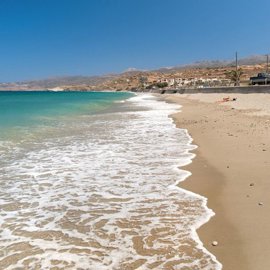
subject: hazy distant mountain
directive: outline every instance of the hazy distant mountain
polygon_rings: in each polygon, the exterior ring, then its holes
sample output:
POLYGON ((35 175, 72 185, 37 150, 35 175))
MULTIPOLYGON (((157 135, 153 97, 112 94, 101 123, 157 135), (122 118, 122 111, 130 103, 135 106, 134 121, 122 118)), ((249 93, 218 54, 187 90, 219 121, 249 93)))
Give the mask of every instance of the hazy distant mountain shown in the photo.
MULTIPOLYGON (((235 62, 234 58, 229 60, 207 60, 197 61, 192 63, 179 66, 171 67, 166 67, 158 69, 155 71, 165 72, 163 73, 189 68, 209 68, 234 66, 235 62)), ((238 61, 239 65, 250 65, 261 64, 266 63, 267 59, 266 60, 266 55, 254 55, 243 58, 240 58, 238 61)))
POLYGON ((46 89, 55 87, 63 85, 87 85, 92 86, 103 83, 112 79, 116 76, 112 75, 107 75, 105 76, 72 76, 56 77, 39 80, 26 81, 22 82, 16 82, 16 84, 21 85, 26 85, 30 88, 34 89, 35 88, 39 88, 46 89))
POLYGON ((154 71, 157 71, 155 72, 169 73, 185 69, 196 68, 207 68, 224 67, 232 65, 233 62, 230 60, 205 60, 201 61, 197 61, 189 64, 179 65, 181 66, 166 67, 160 68, 154 71))
POLYGON ((193 63, 184 66, 187 67, 191 67, 204 68, 208 68, 221 67, 228 66, 232 64, 232 61, 230 60, 206 60, 202 61, 197 61, 193 63))
POLYGON ((267 56, 265 55, 251 55, 253 56, 246 57, 239 60, 239 64, 243 65, 247 65, 262 64, 267 62, 267 56))
MULTIPOLYGON (((169 74, 174 72, 178 72, 181 70, 186 70, 195 68, 199 69, 212 68, 230 67, 235 65, 235 60, 231 59, 232 60, 211 60, 199 61, 189 64, 178 66, 170 67, 166 67, 151 71, 141 70, 134 68, 130 68, 122 73, 118 74, 111 74, 99 76, 72 76, 56 77, 39 80, 26 81, 22 82, 8 83, 4 83, 0 84, 0 89, 48 89, 60 86, 68 86, 72 89, 73 86, 76 86, 76 89, 82 87, 89 89, 113 89, 119 86, 119 88, 125 83, 127 87, 133 87, 136 80, 137 82, 140 77, 149 75, 155 73, 169 74)), ((252 65, 266 63, 266 55, 254 55, 239 59, 239 65, 252 65)))
POLYGON ((132 67, 131 67, 127 69, 122 72, 122 73, 131 72, 135 72, 142 71, 142 70, 132 67))

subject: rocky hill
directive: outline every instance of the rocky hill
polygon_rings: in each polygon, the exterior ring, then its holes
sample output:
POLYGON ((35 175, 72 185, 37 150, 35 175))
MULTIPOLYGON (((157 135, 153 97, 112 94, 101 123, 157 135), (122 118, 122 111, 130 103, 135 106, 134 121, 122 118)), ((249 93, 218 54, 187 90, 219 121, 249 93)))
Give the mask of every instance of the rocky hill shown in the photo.
MULTIPOLYGON (((130 69, 120 74, 112 74, 101 76, 77 76, 57 77, 40 80, 29 81, 8 83, 4 83, 0 84, 0 89, 5 90, 37 90, 52 89, 58 87, 57 89, 74 90, 129 90, 140 87, 145 82, 149 83, 164 79, 182 78, 186 79, 193 78, 213 78, 224 79, 226 71, 234 69, 235 62, 231 60, 218 60, 214 61, 201 61, 186 65, 167 68, 162 68, 150 71, 142 71, 134 69, 130 69)), ((244 73, 241 81, 248 81, 249 77, 258 73, 266 70, 266 56, 259 55, 247 57, 239 60, 239 64, 243 70, 244 73)))

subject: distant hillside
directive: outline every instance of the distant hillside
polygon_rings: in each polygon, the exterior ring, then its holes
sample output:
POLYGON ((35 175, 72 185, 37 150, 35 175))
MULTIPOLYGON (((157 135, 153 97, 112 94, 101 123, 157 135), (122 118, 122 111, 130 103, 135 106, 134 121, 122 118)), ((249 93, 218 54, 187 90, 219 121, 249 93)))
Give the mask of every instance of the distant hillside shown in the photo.
POLYGON ((68 76, 64 77, 57 77, 40 80, 28 81, 23 82, 22 84, 27 84, 30 88, 37 86, 44 89, 56 87, 60 85, 88 85, 93 86, 98 84, 103 83, 108 80, 110 80, 115 77, 113 76, 68 76))
MULTIPOLYGON (((235 60, 230 59, 232 60, 209 60, 197 61, 192 63, 179 66, 164 68, 157 69, 156 71, 159 71, 167 73, 176 70, 180 70, 188 68, 212 68, 227 67, 234 66, 235 64, 235 60)), ((241 65, 251 65, 262 64, 266 63, 266 55, 253 55, 244 58, 240 58, 238 62, 240 66, 241 65)))
MULTIPOLYGON (((160 78, 168 78, 181 77, 185 78, 194 77, 220 77, 218 78, 224 77, 224 73, 227 69, 231 69, 235 64, 235 60, 217 60, 209 61, 205 61, 198 61, 193 63, 180 66, 160 68, 156 70, 148 71, 131 68, 119 74, 112 74, 100 76, 71 76, 47 78, 47 79, 18 82, 8 83, 0 83, 0 89, 21 90, 30 90, 49 89, 57 87, 73 90, 127 90, 141 86, 141 80, 147 78, 148 81, 154 81, 160 78)), ((245 66, 245 79, 248 79, 250 75, 256 74, 259 71, 265 69, 266 57, 265 55, 255 55, 239 59, 239 65, 245 66)))
POLYGON ((239 60, 239 64, 244 65, 248 65, 265 64, 267 60, 267 59, 266 55, 255 55, 251 56, 248 57, 244 58, 243 58, 239 60))

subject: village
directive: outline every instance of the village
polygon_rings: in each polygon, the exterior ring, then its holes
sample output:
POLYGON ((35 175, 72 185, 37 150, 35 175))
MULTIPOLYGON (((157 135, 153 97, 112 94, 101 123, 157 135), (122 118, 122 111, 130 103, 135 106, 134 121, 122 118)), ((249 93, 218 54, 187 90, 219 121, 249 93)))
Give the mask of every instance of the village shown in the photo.
POLYGON ((169 78, 163 77, 165 78, 159 78, 159 79, 148 82, 144 82, 142 86, 147 89, 163 88, 167 87, 168 88, 180 89, 184 87, 186 88, 189 87, 194 88, 215 87, 230 86, 232 82, 231 81, 230 79, 210 78, 195 77, 187 78, 178 77, 174 78, 169 78))
MULTIPOLYGON (((109 80, 97 86, 98 89, 105 89, 122 91, 127 89, 127 91, 136 89, 141 90, 146 89, 144 90, 159 89, 157 88, 168 89, 207 88, 212 87, 225 87, 234 86, 236 82, 232 75, 235 71, 235 66, 222 67, 216 67, 196 68, 192 67, 188 68, 151 71, 132 71, 123 73, 111 80, 109 80)), ((242 65, 238 67, 239 74, 239 86, 246 86, 250 85, 250 77, 257 75, 260 72, 264 72, 266 68, 266 64, 255 64, 253 65, 242 65)))

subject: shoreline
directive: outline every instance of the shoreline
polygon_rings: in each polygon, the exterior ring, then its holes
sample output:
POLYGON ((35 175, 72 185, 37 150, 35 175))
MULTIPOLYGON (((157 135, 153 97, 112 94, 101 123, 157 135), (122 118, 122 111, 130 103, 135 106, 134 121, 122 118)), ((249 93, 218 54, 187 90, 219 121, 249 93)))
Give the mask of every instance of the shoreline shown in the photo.
MULTIPOLYGON (((174 95, 166 95, 164 100, 182 105, 181 111, 172 116, 177 127, 186 128, 193 139, 193 143, 199 147, 194 150, 196 156, 192 163, 182 168, 192 172, 191 176, 184 181, 180 183, 180 187, 208 198, 208 207, 214 211, 216 215, 208 222, 198 229, 197 232, 206 249, 216 256, 217 260, 223 265, 223 269, 251 270, 255 269, 266 270, 270 264, 270 260, 267 256, 270 249, 268 224, 270 224, 270 219, 267 215, 270 202, 266 190, 269 185, 267 181, 267 165, 270 157, 269 140, 269 127, 268 122, 269 116, 248 115, 247 112, 254 113, 254 108, 238 109, 243 107, 241 103, 232 105, 237 108, 231 108, 232 103, 226 104, 227 106, 216 104, 211 100, 194 100, 188 96, 174 95), (212 241, 218 241, 218 246, 212 246, 212 241), (258 148, 258 144, 266 149, 258 148), (260 227, 259 232, 254 229, 260 227), (262 201, 263 205, 259 205, 262 201)), ((212 94, 200 94, 207 96, 212 94)))
MULTIPOLYGON (((194 146, 195 146, 193 150, 188 150, 187 153, 191 153, 195 155, 192 157, 189 163, 185 165, 183 165, 177 166, 177 169, 183 171, 183 170, 189 174, 185 177, 186 178, 180 180, 175 183, 175 187, 179 188, 179 189, 184 191, 185 193, 192 194, 192 196, 198 197, 203 200, 203 208, 205 208, 208 213, 208 216, 203 219, 197 221, 197 222, 194 226, 191 231, 192 233, 192 238, 198 243, 198 247, 201 249, 212 258, 215 263, 217 263, 217 269, 222 269, 223 265, 218 261, 214 253, 209 250, 205 245, 199 234, 199 230, 206 224, 208 224, 215 215, 215 213, 208 205, 208 198, 204 195, 195 192, 187 187, 184 186, 184 183, 194 174, 190 172, 192 171, 192 165, 196 159, 198 155, 198 147, 194 142, 193 138, 190 135, 187 129, 185 129, 187 135, 190 139, 190 144, 194 146)), ((170 117, 175 124, 175 128, 182 128, 177 126, 174 117, 175 112, 174 114, 168 116, 170 117)))

